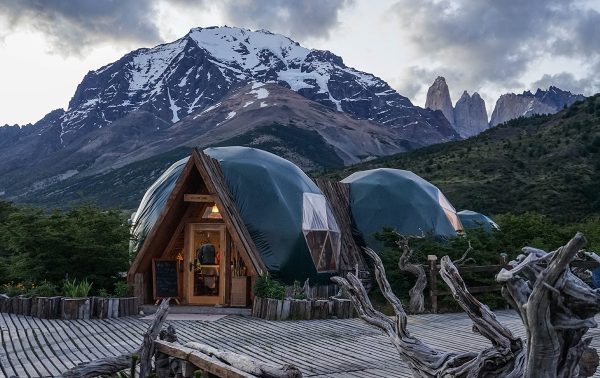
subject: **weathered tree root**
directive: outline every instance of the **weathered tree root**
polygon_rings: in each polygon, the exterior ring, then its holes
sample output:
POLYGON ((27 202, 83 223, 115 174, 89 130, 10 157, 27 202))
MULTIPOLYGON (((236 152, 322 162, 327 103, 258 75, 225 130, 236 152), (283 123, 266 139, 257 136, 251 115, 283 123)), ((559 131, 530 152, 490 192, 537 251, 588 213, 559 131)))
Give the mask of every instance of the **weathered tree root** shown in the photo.
POLYGON ((385 298, 392 306, 397 317, 393 320, 374 309, 361 283, 354 274, 348 273, 346 278, 333 276, 332 280, 347 290, 360 317, 367 322, 383 330, 390 338, 402 358, 412 370, 415 377, 566 377, 589 376, 596 370, 597 356, 588 348, 591 338, 583 338, 588 329, 597 326, 593 318, 600 310, 600 292, 592 289, 572 273, 569 265, 577 253, 585 244, 585 238, 579 232, 568 244, 551 253, 532 248, 523 248, 524 254, 509 263, 511 270, 501 270, 496 279, 504 284, 503 294, 519 313, 527 331, 527 345, 500 323, 493 312, 470 294, 456 267, 446 255, 441 260, 441 276, 452 291, 455 299, 474 322, 473 330, 490 340, 492 347, 479 352, 458 354, 436 351, 411 335, 406 328, 407 317, 400 301, 392 291, 379 256, 372 250, 365 251, 374 261, 376 279, 385 298), (585 352, 586 359, 580 359, 585 352))
POLYGON ((423 313, 425 310, 424 294, 423 292, 427 285, 427 280, 424 268, 419 264, 415 264, 410 262, 414 252, 409 245, 410 238, 408 237, 397 234, 399 238, 396 243, 402 252, 398 262, 398 267, 402 270, 416 276, 416 281, 414 285, 409 291, 409 295, 410 299, 409 304, 409 308, 412 313, 423 313))

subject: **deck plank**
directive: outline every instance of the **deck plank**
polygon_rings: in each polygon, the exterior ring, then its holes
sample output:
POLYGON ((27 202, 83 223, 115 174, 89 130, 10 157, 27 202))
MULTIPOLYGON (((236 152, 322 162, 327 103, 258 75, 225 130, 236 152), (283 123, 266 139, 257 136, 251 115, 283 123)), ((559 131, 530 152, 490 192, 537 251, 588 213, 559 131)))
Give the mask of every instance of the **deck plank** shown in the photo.
MULTIPOLYGON (((306 377, 330 378, 353 377, 412 377, 411 372, 401 359, 389 339, 379 330, 358 319, 295 321, 278 322, 234 315, 230 315, 215 321, 193 320, 168 320, 167 323, 176 327, 180 342, 197 341, 219 348, 253 356, 261 361, 279 363, 292 363, 298 366, 306 377)), ((124 353, 135 349, 141 344, 142 335, 151 322, 138 316, 116 319, 63 321, 59 320, 47 320, 8 314, 0 314, 0 375, 8 377, 54 376, 82 361, 124 353)), ((434 314, 409 316, 408 327, 411 333, 438 350, 461 352, 483 349, 490 346, 489 341, 472 331, 472 324, 466 314, 434 314)), ((518 316, 513 311, 500 311, 497 318, 518 336, 525 337, 525 331, 518 316)), ((600 348, 600 330, 593 329, 588 333, 594 337, 592 347, 600 348)))

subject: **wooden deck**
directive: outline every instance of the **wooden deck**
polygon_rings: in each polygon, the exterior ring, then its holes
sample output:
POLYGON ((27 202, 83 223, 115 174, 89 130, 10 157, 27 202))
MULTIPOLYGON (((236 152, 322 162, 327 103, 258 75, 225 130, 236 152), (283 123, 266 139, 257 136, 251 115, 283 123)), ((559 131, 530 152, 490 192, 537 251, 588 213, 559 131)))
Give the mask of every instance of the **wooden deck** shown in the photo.
MULTIPOLYGON (((277 322, 233 315, 213 321, 172 320, 167 322, 175 325, 181 342, 200 341, 215 347, 250 355, 265 361, 296 364, 307 377, 411 377, 410 372, 400 360, 393 346, 381 332, 358 319, 299 321, 283 321, 277 322)), ((43 377, 56 376, 79 362, 122 353, 137 348, 149 321, 137 317, 97 320, 41 320, 36 318, 0 313, 1 342, 0 355, 0 377, 43 377)), ((471 332, 471 322, 464 314, 415 315, 409 318, 409 331, 426 342, 442 350, 455 351, 467 351, 486 347, 490 344, 480 336, 471 332)), ((508 311, 498 312, 499 319, 522 337, 524 328, 515 313, 508 311)), ((591 345, 600 348, 599 330, 594 329, 589 332, 596 337, 591 345)))

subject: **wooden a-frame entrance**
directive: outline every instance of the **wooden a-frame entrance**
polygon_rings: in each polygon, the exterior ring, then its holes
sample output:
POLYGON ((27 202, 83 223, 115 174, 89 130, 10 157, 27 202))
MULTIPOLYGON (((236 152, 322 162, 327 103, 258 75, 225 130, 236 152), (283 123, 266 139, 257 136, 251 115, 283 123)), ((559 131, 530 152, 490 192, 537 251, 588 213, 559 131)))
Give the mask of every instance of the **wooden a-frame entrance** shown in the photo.
POLYGON ((170 287, 169 294, 183 304, 218 305, 243 305, 243 298, 249 297, 250 281, 262 272, 266 271, 257 249, 244 224, 226 184, 219 162, 194 148, 158 218, 133 261, 128 273, 128 279, 141 303, 152 303, 160 297, 161 289, 157 284, 170 287), (170 265, 170 286, 164 284, 156 274, 157 261, 165 266, 170 265), (201 254, 207 244, 214 248, 214 257, 201 254))

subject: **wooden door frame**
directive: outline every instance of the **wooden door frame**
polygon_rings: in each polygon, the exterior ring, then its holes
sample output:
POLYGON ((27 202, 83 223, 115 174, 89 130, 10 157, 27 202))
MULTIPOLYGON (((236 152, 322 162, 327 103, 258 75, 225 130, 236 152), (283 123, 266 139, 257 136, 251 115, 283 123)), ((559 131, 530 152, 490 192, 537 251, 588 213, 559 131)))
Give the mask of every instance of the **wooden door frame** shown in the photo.
POLYGON ((183 286, 185 300, 188 304, 207 305, 214 305, 218 304, 222 305, 226 303, 225 294, 228 278, 226 275, 227 270, 226 267, 230 251, 227 250, 227 229, 225 224, 215 223, 186 223, 184 242, 185 249, 184 264, 184 282, 183 286), (191 284, 191 276, 193 277, 189 269, 189 265, 193 260, 194 252, 194 233, 197 231, 215 231, 220 232, 221 256, 219 270, 219 296, 212 297, 208 296, 203 297, 197 296, 193 296, 193 287, 191 284))

